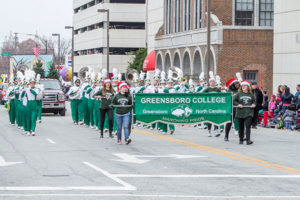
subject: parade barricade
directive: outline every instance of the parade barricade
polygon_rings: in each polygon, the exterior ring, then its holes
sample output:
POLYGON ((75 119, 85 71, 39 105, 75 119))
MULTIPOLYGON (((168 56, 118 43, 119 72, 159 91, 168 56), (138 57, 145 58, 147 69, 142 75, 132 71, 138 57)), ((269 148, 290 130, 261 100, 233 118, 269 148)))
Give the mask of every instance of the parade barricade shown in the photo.
POLYGON ((169 94, 136 94, 134 98, 135 105, 134 108, 134 113, 136 117, 136 121, 141 123, 148 124, 159 122, 170 124, 185 125, 190 125, 208 122, 217 126, 224 125, 231 121, 232 115, 232 93, 197 93, 193 94, 177 93, 171 93, 169 94))

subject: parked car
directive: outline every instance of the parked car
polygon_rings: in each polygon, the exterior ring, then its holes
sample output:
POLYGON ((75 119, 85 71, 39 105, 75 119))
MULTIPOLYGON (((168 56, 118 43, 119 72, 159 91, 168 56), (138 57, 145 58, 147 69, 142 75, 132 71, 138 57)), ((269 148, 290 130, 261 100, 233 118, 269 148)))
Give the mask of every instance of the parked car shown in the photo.
POLYGON ((55 115, 59 113, 61 116, 65 116, 66 109, 65 106, 65 97, 60 81, 59 81, 55 79, 42 79, 41 78, 40 83, 44 88, 42 102, 42 112, 45 113, 54 113, 55 115))
POLYGON ((2 83, 4 84, 0 84, 0 104, 3 105, 5 104, 5 100, 4 99, 6 95, 6 92, 8 88, 8 84, 6 83, 2 83))

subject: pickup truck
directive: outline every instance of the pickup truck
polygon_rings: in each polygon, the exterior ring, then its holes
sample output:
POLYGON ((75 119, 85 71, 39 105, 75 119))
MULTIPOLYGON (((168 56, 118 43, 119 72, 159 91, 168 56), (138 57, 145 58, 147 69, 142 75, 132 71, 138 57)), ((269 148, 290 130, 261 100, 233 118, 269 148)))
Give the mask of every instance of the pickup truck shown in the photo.
POLYGON ((39 84, 43 85, 44 91, 43 90, 42 107, 42 112, 45 113, 54 113, 56 116, 58 113, 62 116, 65 116, 66 111, 65 102, 65 96, 63 91, 62 90, 61 82, 55 79, 41 79, 39 84))

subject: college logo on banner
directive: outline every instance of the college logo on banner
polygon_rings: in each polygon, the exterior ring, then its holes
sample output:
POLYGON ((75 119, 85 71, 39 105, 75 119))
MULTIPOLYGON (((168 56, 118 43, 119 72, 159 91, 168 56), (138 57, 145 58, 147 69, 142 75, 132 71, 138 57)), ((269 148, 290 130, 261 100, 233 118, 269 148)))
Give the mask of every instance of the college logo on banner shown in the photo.
POLYGON ((199 94, 136 94, 135 99, 135 108, 136 120, 139 122, 150 124, 150 123, 161 122, 172 124, 198 124, 202 122, 208 122, 212 123, 216 125, 220 125, 225 124, 231 121, 232 99, 231 93, 203 93, 199 94))

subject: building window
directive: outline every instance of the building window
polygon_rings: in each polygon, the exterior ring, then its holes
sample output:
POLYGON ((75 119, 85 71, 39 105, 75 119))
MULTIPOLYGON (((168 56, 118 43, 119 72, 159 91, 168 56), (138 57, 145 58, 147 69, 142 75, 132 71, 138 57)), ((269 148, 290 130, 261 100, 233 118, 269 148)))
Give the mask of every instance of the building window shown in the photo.
POLYGON ((166 0, 165 3, 165 9, 166 13, 165 11, 166 30, 166 34, 170 34, 171 32, 171 23, 172 15, 171 17, 172 11, 172 6, 171 8, 172 2, 171 4, 172 0, 166 0))
POLYGON ((181 18, 180 19, 181 15, 181 12, 180 14, 181 8, 180 0, 175 0, 175 5, 174 3, 175 8, 174 13, 175 14, 174 17, 175 15, 174 20, 174 32, 180 32, 180 28, 181 22, 180 24, 181 18))
POLYGON ((184 31, 190 30, 191 28, 190 18, 191 12, 190 13, 191 8, 191 4, 190 0, 184 0, 184 31))
POLYGON ((195 16, 194 22, 195 24, 194 25, 195 29, 197 29, 201 28, 202 16, 202 0, 195 0, 195 13, 194 18, 195 16))
POLYGON ((254 0, 236 0, 235 9, 235 25, 242 26, 249 26, 253 25, 254 21, 254 0))
POLYGON ((273 22, 274 8, 274 0, 260 0, 260 11, 259 16, 260 20, 259 21, 260 26, 273 26, 273 22))
POLYGON ((246 80, 250 82, 250 83, 257 82, 258 82, 258 71, 254 70, 246 70, 243 72, 244 78, 244 80, 246 80))

